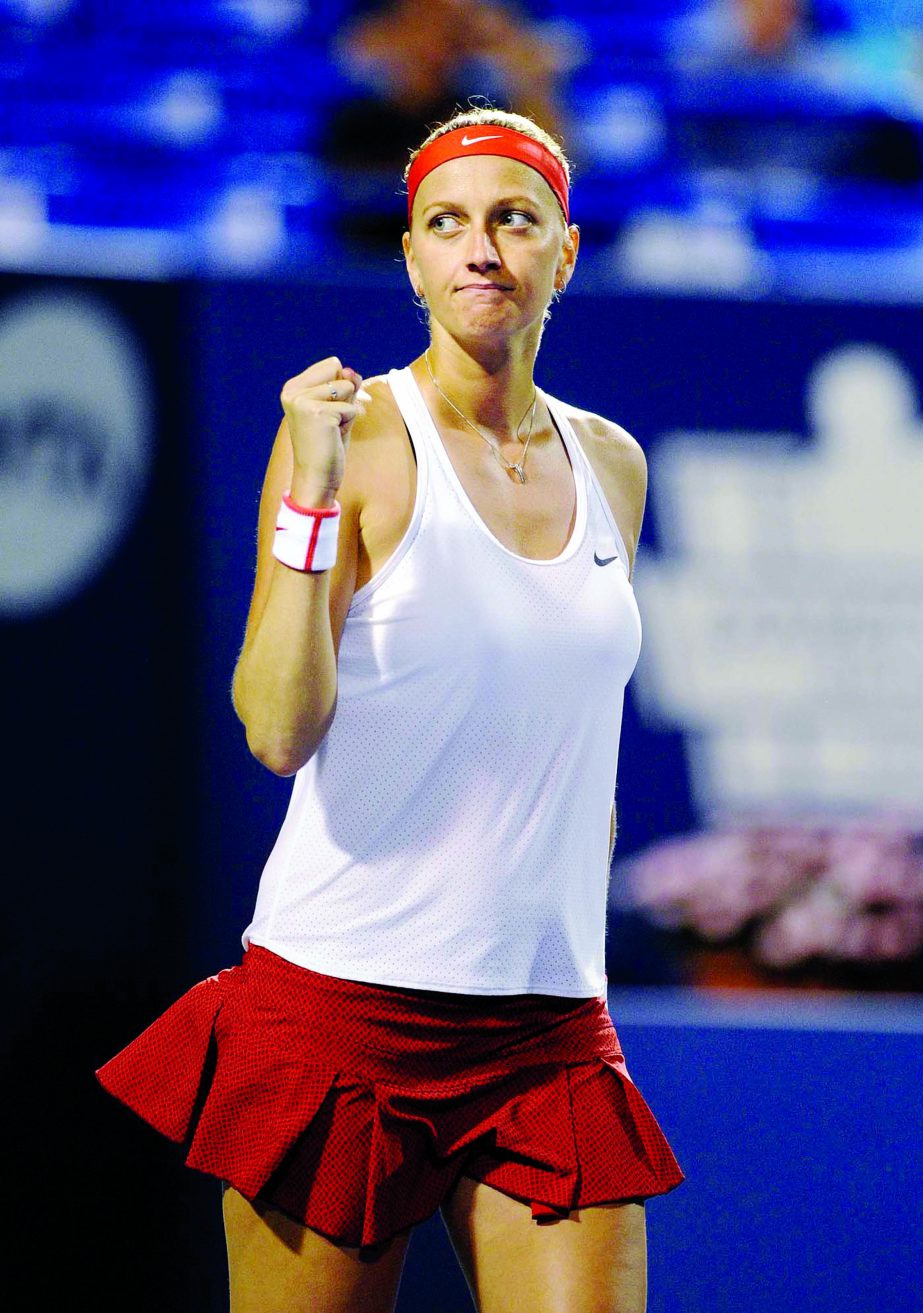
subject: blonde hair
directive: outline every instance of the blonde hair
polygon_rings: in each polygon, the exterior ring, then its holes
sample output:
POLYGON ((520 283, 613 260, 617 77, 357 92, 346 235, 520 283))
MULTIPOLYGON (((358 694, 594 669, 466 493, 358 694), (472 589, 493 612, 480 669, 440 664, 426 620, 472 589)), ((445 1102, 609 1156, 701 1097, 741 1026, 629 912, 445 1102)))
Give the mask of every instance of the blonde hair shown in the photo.
POLYGON ((434 141, 446 133, 461 128, 487 126, 500 126, 522 133, 543 145, 563 166, 567 180, 570 186, 570 165, 561 146, 548 132, 527 116, 495 108, 487 105, 460 110, 448 120, 435 127, 418 147, 412 151, 403 175, 405 184, 413 162, 420 153, 434 141))
MULTIPOLYGON (((535 140, 545 147, 563 166, 569 187, 571 179, 571 166, 561 146, 548 132, 527 116, 486 105, 460 110, 448 120, 436 126, 416 149, 412 150, 403 175, 405 186, 414 160, 429 145, 443 135, 460 128, 487 126, 502 126, 521 133, 535 140)), ((416 302, 425 315, 428 326, 431 313, 420 293, 416 302)), ((550 309, 546 307, 542 328, 550 317, 550 309)), ((560 290, 555 290, 551 300, 560 299, 560 290)))

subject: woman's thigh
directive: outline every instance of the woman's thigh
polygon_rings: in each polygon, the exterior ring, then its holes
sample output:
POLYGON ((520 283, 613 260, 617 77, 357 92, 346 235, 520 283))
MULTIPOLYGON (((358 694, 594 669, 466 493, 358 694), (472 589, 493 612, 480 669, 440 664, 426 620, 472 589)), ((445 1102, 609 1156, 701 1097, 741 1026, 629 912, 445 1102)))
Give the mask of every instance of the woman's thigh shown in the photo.
POLYGON ((645 1313, 648 1270, 644 1203, 607 1204, 576 1210, 565 1218, 535 1222, 529 1206, 481 1183, 462 1177, 441 1211, 480 1313, 585 1313, 645 1313))
POLYGON ((408 1239, 401 1235, 384 1245, 366 1249, 341 1247, 270 1208, 249 1202, 228 1186, 223 1191, 223 1211, 229 1263, 231 1313, 348 1313, 393 1313, 408 1239))

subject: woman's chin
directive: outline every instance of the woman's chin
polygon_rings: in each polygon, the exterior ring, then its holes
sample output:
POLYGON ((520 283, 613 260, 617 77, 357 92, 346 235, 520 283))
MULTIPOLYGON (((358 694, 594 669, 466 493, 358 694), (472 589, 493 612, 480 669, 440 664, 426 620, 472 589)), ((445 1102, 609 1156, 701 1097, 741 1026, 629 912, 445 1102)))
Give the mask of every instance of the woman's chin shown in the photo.
POLYGON ((536 324, 540 326, 543 321, 543 314, 531 317, 523 315, 520 307, 512 306, 509 301, 501 302, 494 298, 490 300, 469 301, 461 310, 456 306, 453 314, 440 322, 454 337, 492 339, 516 336, 528 331, 536 324))

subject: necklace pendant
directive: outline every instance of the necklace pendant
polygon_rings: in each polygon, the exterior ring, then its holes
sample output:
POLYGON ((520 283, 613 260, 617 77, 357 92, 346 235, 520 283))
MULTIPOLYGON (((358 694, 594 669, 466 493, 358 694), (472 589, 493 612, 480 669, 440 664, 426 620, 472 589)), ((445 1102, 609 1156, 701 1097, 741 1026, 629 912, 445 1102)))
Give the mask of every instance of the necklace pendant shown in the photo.
MULTIPOLYGON (((462 420, 476 434, 489 446, 498 462, 502 464, 509 474, 516 477, 521 484, 525 484, 524 464, 532 437, 538 394, 533 386, 533 399, 528 413, 530 417, 529 428, 519 463, 510 464, 503 455, 498 445, 487 436, 445 393, 435 378, 429 359, 429 347, 424 352, 424 361, 433 386, 445 402, 462 420)), ((519 434, 526 415, 523 416, 515 430, 515 441, 521 441, 519 434)))

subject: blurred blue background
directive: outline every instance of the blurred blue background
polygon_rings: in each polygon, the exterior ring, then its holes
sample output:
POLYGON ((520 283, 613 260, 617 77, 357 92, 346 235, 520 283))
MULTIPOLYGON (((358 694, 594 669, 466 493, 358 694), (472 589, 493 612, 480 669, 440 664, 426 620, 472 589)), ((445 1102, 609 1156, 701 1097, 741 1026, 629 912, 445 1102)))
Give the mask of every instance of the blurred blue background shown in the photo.
POLYGON ((424 124, 474 94, 535 111, 565 138, 574 162, 594 287, 704 289, 724 294, 913 295, 920 291, 923 65, 918 0, 535 0, 515 6, 460 0, 312 4, 309 0, 169 0, 148 7, 112 0, 3 0, 0 4, 0 231, 6 265, 155 277, 240 270, 298 269, 340 253, 346 233, 379 247, 399 231, 401 203, 395 176, 424 124))
MULTIPOLYGON (((633 1071, 689 1176, 680 1191, 650 1205, 651 1313, 867 1313, 920 1311, 923 959, 914 939, 923 905, 913 854, 833 874, 826 900, 857 884, 864 921, 900 915, 900 947, 849 960, 836 940, 767 966, 745 934, 703 935, 639 905, 632 872, 657 844, 746 822, 889 825, 918 840, 923 804, 921 321, 923 293, 923 5, 911 0, 541 0, 512 7, 469 0, 314 5, 302 0, 164 0, 148 7, 109 0, 0 0, 0 663, 8 744, 6 1022, 11 1308, 52 1308, 83 1294, 99 1309, 219 1311, 227 1306, 217 1184, 180 1169, 178 1154, 95 1088, 92 1072, 195 980, 233 962, 290 788, 251 761, 227 694, 252 584, 256 506, 284 379, 332 352, 368 375, 409 362, 426 343, 399 261, 403 161, 428 124, 473 96, 533 112, 563 137, 574 162, 573 214, 584 233, 578 274, 547 328, 537 380, 552 393, 623 422, 649 453, 652 493, 635 576, 646 646, 625 706, 607 959, 612 1011, 633 1071)), ((459 1313, 471 1305, 437 1219, 416 1235, 401 1292, 400 1313, 459 1313)), ((731 871, 718 886, 725 908, 740 894, 731 871)), ((827 904, 809 907, 812 927, 832 925, 827 904)))

